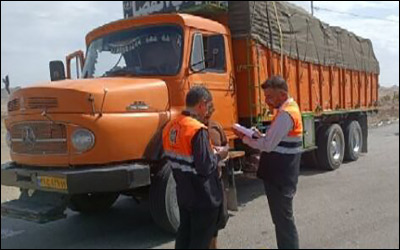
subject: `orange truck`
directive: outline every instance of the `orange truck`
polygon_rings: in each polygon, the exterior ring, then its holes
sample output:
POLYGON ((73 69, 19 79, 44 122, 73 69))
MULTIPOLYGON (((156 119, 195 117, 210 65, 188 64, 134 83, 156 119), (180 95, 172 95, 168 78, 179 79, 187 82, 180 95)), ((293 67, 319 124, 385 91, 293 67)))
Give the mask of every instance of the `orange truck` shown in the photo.
POLYGON ((100 212, 109 209, 120 195, 148 198, 152 215, 156 223, 165 229, 174 232, 180 223, 176 200, 175 184, 169 168, 162 160, 163 153, 161 135, 163 127, 185 108, 185 95, 193 85, 206 85, 213 94, 216 111, 213 119, 222 124, 229 140, 231 158, 224 176, 228 188, 231 207, 235 208, 235 174, 240 173, 251 157, 258 154, 242 145, 230 129, 235 122, 247 127, 255 126, 264 131, 268 129, 272 112, 267 109, 260 86, 271 75, 281 75, 289 82, 291 96, 298 102, 303 113, 304 127, 304 162, 328 170, 337 169, 344 160, 357 160, 361 152, 367 152, 368 129, 367 114, 376 111, 379 69, 370 41, 359 37, 338 27, 332 27, 308 15, 305 11, 285 2, 249 1, 124 1, 124 19, 97 28, 86 36, 86 53, 79 51, 66 57, 66 66, 60 61, 50 62, 51 82, 20 89, 10 96, 6 120, 7 138, 12 161, 1 165, 1 184, 21 188, 20 199, 2 204, 2 215, 30 220, 42 223, 64 218, 67 207, 82 213, 100 212))

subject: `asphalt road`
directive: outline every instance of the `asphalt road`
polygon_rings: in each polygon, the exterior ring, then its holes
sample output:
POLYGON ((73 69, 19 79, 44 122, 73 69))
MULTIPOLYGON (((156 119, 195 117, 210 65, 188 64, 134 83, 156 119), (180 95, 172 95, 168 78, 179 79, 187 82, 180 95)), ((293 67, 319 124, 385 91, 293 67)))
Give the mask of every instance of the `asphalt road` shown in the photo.
MULTIPOLYGON (((370 140, 369 153, 356 162, 344 164, 339 170, 332 172, 323 172, 307 169, 302 171, 297 195, 295 199, 295 214, 302 248, 399 248, 399 124, 388 126, 370 130, 370 140)), ((162 231, 153 223, 146 203, 138 205, 131 199, 122 198, 110 212, 104 215, 86 217, 70 212, 68 219, 45 225, 38 225, 6 218, 1 218, 1 248, 174 248, 174 237, 162 231)), ((262 185, 259 181, 238 179, 238 190, 240 209, 230 220, 227 228, 220 233, 219 242, 220 248, 276 248, 275 235, 262 185)))

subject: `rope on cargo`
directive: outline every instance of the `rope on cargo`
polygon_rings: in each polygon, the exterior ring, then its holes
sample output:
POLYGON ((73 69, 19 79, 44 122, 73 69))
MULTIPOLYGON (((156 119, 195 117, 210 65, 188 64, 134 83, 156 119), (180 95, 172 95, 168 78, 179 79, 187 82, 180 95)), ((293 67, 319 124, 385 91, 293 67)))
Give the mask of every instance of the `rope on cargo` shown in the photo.
POLYGON ((282 76, 284 74, 283 69, 283 64, 284 66, 283 59, 283 35, 281 26, 280 22, 276 5, 276 1, 273 1, 273 4, 277 21, 278 26, 279 30, 280 37, 280 41, 281 53, 280 51, 281 57, 281 72, 282 76))
MULTIPOLYGON (((266 1, 266 11, 268 23, 269 35, 270 44, 270 48, 273 53, 274 50, 274 46, 273 37, 274 35, 272 30, 272 26, 269 9, 269 1, 266 1)), ((271 58, 272 54, 271 52, 271 56, 267 57, 269 58, 269 65, 271 66, 272 74, 275 74, 274 62, 273 64, 271 58)))

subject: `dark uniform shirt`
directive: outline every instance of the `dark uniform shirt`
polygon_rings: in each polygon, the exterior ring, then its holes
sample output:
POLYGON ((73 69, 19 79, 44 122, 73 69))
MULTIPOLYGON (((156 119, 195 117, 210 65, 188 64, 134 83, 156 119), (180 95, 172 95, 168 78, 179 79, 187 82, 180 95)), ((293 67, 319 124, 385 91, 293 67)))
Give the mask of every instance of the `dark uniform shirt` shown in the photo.
MULTIPOLYGON (((192 148, 194 164, 197 174, 195 175, 190 173, 174 172, 174 176, 177 183, 177 192, 179 205, 189 209, 211 209, 219 207, 222 202, 222 192, 223 192, 221 183, 219 179, 218 167, 219 157, 215 155, 211 147, 208 132, 206 129, 200 129, 192 140, 192 148)), ((184 111, 183 115, 191 115, 185 112, 184 111)))

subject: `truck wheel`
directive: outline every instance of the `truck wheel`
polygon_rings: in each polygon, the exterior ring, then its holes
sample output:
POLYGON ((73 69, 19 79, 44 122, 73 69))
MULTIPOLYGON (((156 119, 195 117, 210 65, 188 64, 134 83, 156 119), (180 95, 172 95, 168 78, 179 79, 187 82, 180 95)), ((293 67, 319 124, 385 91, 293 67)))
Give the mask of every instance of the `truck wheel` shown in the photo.
POLYGON ((345 160, 348 161, 356 161, 359 159, 362 147, 363 147, 363 135, 361 127, 358 121, 354 121, 352 122, 346 126, 344 133, 346 142, 345 145, 345 160))
POLYGON ((172 233, 176 233, 180 224, 179 211, 176 192, 176 183, 172 173, 171 167, 169 165, 165 165, 157 174, 154 179, 150 187, 150 210, 154 221, 158 225, 165 230, 172 233))
POLYGON ((319 167, 325 170, 334 170, 340 167, 343 161, 344 155, 345 144, 345 140, 342 128, 338 124, 334 124, 326 129, 322 129, 318 137, 318 146, 317 155, 318 159, 319 167))
POLYGON ((87 194, 71 195, 68 207, 73 211, 78 212, 85 214, 104 212, 111 208, 117 199, 118 199, 119 195, 118 193, 96 193, 92 194, 87 194))

